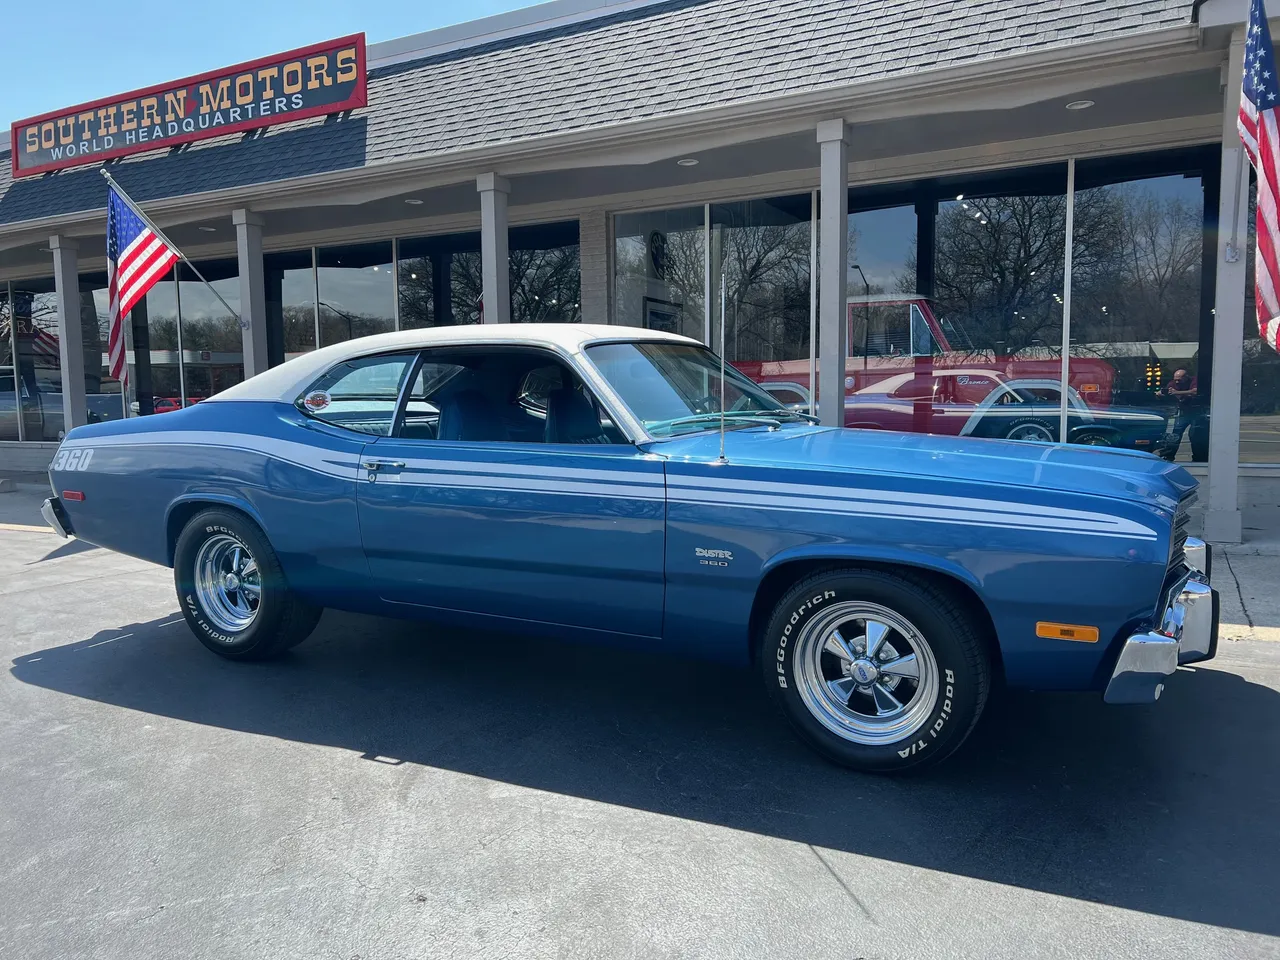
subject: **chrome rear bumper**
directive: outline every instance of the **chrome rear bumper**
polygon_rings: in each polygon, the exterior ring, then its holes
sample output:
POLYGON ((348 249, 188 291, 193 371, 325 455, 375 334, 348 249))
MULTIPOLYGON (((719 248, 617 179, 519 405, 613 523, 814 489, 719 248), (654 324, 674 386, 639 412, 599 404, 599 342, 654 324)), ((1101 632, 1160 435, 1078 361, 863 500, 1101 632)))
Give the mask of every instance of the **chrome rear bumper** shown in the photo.
POLYGON ((1164 688, 1164 679, 1175 672, 1178 666, 1211 659, 1216 653, 1220 613, 1218 593, 1209 586, 1208 571, 1211 566, 1211 549, 1200 540, 1189 539, 1187 545, 1187 574, 1173 585, 1166 594, 1158 629, 1131 636, 1124 642, 1103 698, 1107 703, 1151 703, 1159 698, 1164 688))
POLYGON ((59 499, 55 497, 46 499, 43 504, 41 510, 42 517, 54 530, 59 536, 65 539, 71 535, 70 523, 67 517, 59 499))

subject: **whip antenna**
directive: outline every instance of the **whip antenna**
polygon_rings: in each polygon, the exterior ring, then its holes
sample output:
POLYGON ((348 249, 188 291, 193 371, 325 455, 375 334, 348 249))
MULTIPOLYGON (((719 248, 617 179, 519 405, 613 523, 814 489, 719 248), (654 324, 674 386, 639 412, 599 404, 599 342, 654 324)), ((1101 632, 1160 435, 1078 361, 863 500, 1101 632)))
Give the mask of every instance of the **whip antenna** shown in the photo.
POLYGON ((725 328, 726 306, 726 279, 722 266, 720 317, 720 350, 721 368, 720 397, 720 461, 725 463, 725 397, 726 393, 725 380, 725 328))

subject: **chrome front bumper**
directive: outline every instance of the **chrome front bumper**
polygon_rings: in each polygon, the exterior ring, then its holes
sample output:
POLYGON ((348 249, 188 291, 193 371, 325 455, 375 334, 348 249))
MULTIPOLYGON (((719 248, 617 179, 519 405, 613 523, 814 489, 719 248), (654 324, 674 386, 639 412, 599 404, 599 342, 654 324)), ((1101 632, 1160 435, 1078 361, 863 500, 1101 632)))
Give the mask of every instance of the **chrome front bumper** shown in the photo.
POLYGON ((1159 698, 1164 688, 1164 679, 1175 672, 1178 666, 1211 659, 1216 653, 1220 612, 1218 593, 1211 588, 1208 575, 1211 568, 1211 551, 1207 544, 1193 538, 1186 542, 1186 575, 1173 585, 1165 595, 1157 630, 1132 635, 1124 642, 1104 695, 1106 703, 1151 703, 1159 698))
POLYGON ((59 536, 65 539, 70 536, 70 523, 67 517, 59 499, 55 497, 46 499, 43 504, 41 510, 42 517, 54 530, 59 536))

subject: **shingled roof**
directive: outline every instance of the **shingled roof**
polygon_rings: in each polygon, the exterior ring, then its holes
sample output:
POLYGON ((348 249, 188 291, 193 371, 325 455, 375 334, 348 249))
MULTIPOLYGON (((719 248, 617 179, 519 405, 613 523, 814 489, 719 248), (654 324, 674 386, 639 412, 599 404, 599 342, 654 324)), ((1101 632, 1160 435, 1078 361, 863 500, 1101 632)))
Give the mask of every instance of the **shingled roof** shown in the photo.
MULTIPOLYGON (((669 0, 635 9, 370 71, 368 107, 345 116, 288 124, 264 132, 226 137, 127 159, 112 166, 115 175, 140 201, 448 154, 470 148, 528 141, 545 136, 868 82, 1030 51, 1124 37, 1189 23, 1190 0, 669 0)), ((10 182, 8 155, 0 152, 0 225, 101 208, 105 194, 95 166, 10 182)))

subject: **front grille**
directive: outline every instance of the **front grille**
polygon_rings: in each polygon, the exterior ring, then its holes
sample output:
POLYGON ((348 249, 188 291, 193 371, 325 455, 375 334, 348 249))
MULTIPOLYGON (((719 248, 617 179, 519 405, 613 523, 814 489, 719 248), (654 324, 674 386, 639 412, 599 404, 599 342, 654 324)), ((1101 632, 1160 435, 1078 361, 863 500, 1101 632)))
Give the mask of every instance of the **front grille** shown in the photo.
POLYGON ((1185 561, 1185 548, 1190 522, 1190 508, 1195 501, 1196 497, 1194 493, 1181 500, 1175 515, 1172 531, 1170 557, 1168 567, 1170 571, 1178 570, 1185 561))

